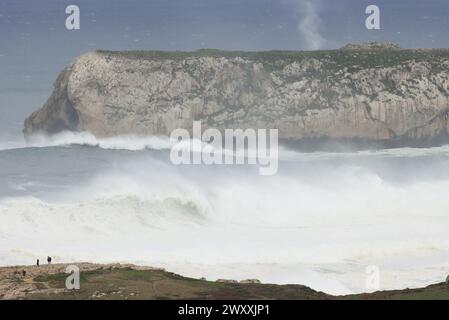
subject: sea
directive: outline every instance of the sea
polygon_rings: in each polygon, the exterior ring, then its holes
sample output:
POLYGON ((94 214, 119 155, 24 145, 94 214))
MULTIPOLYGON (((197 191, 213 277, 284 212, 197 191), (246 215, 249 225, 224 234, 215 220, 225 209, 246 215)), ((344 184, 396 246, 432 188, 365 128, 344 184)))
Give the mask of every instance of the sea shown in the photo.
MULTIPOLYGON (((138 136, 96 137, 90 132, 62 132, 54 136, 41 136, 26 142, 22 134, 24 118, 40 107, 50 95, 58 72, 78 55, 94 49, 126 50, 137 49, 190 50, 206 45, 200 35, 188 38, 180 30, 163 1, 137 2, 127 7, 120 1, 79 1, 82 16, 81 31, 69 32, 64 28, 65 8, 71 1, 29 1, 3 0, 0 4, 0 230, 0 266, 30 265, 49 256, 56 262, 117 262, 160 267, 187 276, 211 280, 256 278, 265 283, 300 284, 332 294, 341 294, 420 287, 445 280, 449 270, 449 146, 336 152, 303 152, 280 145, 278 173, 270 176, 260 176, 257 165, 174 165, 170 160, 170 141, 163 137, 138 136), (158 19, 162 10, 169 21, 158 19)), ((226 48, 253 49, 248 41, 239 38, 226 48)), ((228 20, 239 15, 237 5, 228 20)), ((205 6, 187 8, 194 13, 205 6)), ((215 35, 209 41, 226 41, 215 35)), ((188 31, 197 26, 196 19, 188 31)))
POLYGON ((0 266, 30 264, 49 255, 57 262, 87 261, 92 262, 119 262, 160 267, 188 276, 213 280, 220 278, 238 279, 257 278, 263 282, 280 284, 297 283, 330 293, 339 294, 422 286, 442 281, 449 272, 449 196, 449 146, 416 149, 412 148, 342 152, 299 152, 280 147, 278 173, 270 176, 260 176, 257 165, 174 165, 170 160, 170 140, 160 137, 124 136, 99 139, 87 132, 64 132, 50 137, 41 137, 30 142, 0 141, 0 266))

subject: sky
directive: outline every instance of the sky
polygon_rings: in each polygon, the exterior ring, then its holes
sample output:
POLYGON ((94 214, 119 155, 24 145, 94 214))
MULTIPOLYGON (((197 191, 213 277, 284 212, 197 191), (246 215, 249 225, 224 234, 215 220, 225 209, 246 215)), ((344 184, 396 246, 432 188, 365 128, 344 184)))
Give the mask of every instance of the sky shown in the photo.
POLYGON ((215 48, 229 50, 302 50, 339 48, 347 43, 357 43, 371 41, 388 41, 397 43, 405 48, 449 47, 449 1, 445 0, 196 0, 6 0, 0 0, 0 135, 5 127, 13 126, 15 131, 22 126, 23 118, 30 112, 40 107, 51 93, 52 85, 58 73, 78 55, 97 49, 122 50, 145 49, 172 50, 194 50, 202 48, 215 48), (78 5, 81 13, 81 30, 67 30, 65 26, 66 15, 65 8, 69 5, 78 5), (367 30, 365 26, 366 7, 373 4, 380 8, 380 30, 367 30))

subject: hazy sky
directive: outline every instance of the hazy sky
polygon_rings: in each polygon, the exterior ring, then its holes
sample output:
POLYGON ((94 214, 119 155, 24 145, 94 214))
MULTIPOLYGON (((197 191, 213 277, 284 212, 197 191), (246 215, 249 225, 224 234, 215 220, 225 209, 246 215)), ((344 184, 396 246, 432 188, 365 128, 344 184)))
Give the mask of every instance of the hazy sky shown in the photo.
POLYGON ((52 84, 59 71, 79 54, 96 49, 128 50, 133 49, 192 50, 200 48, 216 48, 232 50, 297 50, 319 48, 338 48, 349 42, 363 42, 375 40, 396 42, 404 47, 448 47, 449 33, 449 0, 443 0, 228 0, 13 0, 0 0, 0 7, 0 133, 6 117, 4 110, 16 115, 18 127, 24 114, 39 107, 50 93, 52 84), (79 5, 81 12, 81 30, 69 32, 65 27, 65 7, 70 4, 79 5), (381 30, 366 30, 365 25, 365 8, 370 4, 379 5, 381 12, 381 30))

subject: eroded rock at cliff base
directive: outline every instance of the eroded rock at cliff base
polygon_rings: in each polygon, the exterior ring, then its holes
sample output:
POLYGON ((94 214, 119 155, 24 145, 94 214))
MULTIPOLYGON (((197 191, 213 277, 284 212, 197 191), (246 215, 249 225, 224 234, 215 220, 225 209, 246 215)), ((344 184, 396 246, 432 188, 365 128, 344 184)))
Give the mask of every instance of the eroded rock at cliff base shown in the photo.
POLYGON ((67 89, 68 84, 71 73, 71 69, 70 67, 63 70, 58 77, 54 85, 54 90, 51 96, 42 108, 35 112, 25 120, 24 131, 25 136, 28 136, 36 132, 43 132, 51 134, 66 130, 73 131, 77 131, 79 118, 73 103, 68 96, 67 89))
POLYGON ((173 129, 184 128, 191 130, 193 120, 201 120, 205 128, 277 128, 281 139, 292 141, 368 141, 396 145, 430 145, 448 142, 449 82, 449 49, 426 50, 376 49, 371 50, 339 50, 308 52, 226 52, 215 50, 202 50, 194 52, 167 52, 147 51, 125 52, 98 51, 82 55, 60 74, 55 84, 54 92, 42 108, 26 119, 24 131, 26 136, 39 132, 53 133, 65 130, 88 131, 100 137, 124 134, 155 135, 169 135, 173 129))

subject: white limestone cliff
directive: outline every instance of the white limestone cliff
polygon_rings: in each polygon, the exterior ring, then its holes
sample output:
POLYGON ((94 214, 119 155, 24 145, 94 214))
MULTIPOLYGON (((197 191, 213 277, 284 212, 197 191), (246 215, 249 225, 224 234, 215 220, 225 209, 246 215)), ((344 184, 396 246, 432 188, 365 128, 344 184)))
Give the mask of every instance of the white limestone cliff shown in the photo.
POLYGON ((44 106, 26 119, 24 131, 26 136, 40 131, 53 133, 64 130, 88 131, 100 137, 123 134, 168 135, 175 128, 191 129, 193 120, 201 120, 205 128, 278 128, 280 138, 296 141, 320 139, 391 142, 395 145, 444 143, 448 141, 449 83, 449 50, 406 50, 396 49, 364 50, 347 48, 343 50, 308 52, 226 52, 206 50, 189 53, 145 52, 117 52, 97 51, 80 56, 60 74, 55 84, 55 90, 44 106))

